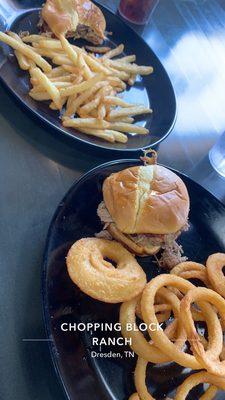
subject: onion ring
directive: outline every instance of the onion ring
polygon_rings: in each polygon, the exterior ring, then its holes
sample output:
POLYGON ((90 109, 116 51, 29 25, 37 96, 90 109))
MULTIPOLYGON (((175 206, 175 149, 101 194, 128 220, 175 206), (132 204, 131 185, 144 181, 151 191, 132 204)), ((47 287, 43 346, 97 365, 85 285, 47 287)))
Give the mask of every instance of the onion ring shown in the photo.
POLYGON ((141 293, 146 283, 146 275, 134 257, 120 244, 114 241, 95 238, 86 238, 78 241, 73 244, 68 253, 66 261, 69 275, 72 280, 83 292, 96 299, 109 303, 117 303, 129 300, 141 293), (109 262, 105 260, 106 258, 117 262, 117 269, 109 262))
POLYGON ((216 394, 218 390, 218 388, 217 387, 212 385, 213 386, 210 386, 202 396, 201 396, 199 400, 212 400, 214 399, 216 394))
MULTIPOLYGON (((198 400, 212 400, 217 392, 218 388, 216 387, 225 388, 225 383, 223 379, 207 373, 208 372, 200 372, 190 376, 179 386, 174 400, 185 400, 189 392, 196 386, 201 383, 210 383, 214 385, 210 386, 207 390, 198 400)), ((139 356, 136 366, 134 375, 135 385, 137 392, 132 395, 128 400, 155 400, 148 391, 146 384, 146 373, 148 362, 140 357, 139 356)), ((168 396, 166 400, 171 400, 168 396)))
POLYGON ((223 268, 225 265, 225 254, 223 253, 216 253, 209 256, 206 263, 207 272, 209 280, 214 290, 220 294, 221 296, 225 297, 225 277, 223 273, 223 268))
POLYGON ((195 262, 190 261, 186 261, 178 264, 170 271, 170 274, 173 274, 181 277, 188 280, 189 279, 198 279, 202 281, 205 285, 207 287, 211 288, 211 286, 208 278, 207 271, 206 267, 202 264, 195 262))
MULTIPOLYGON (((177 276, 168 274, 163 274, 154 278, 146 285, 142 295, 141 304, 141 309, 144 321, 148 326, 152 323, 157 323, 157 320, 154 309, 154 301, 157 291, 164 286, 170 286, 175 287, 185 293, 196 287, 189 282, 177 276)), ((194 369, 202 369, 202 364, 197 360, 195 356, 186 353, 182 351, 173 344, 165 334, 164 331, 151 331, 151 337, 154 343, 159 349, 163 349, 163 352, 170 358, 182 366, 194 369)), ((216 313, 210 305, 206 303, 200 303, 201 309, 204 314, 208 329, 209 337, 208 348, 206 353, 208 357, 215 358, 213 357, 218 357, 221 352, 221 340, 217 338, 217 329, 222 329, 216 313)), ((198 341, 199 343, 199 338, 197 336, 198 341)), ((182 306, 181 308, 183 313, 182 306)))
POLYGON ((129 398, 128 400, 140 400, 140 398, 138 394, 139 393, 133 393, 129 398))
POLYGON ((143 400, 155 400, 150 394, 148 391, 146 384, 146 371, 148 363, 149 362, 140 357, 138 357, 138 358, 134 374, 134 380, 136 389, 140 399, 143 400))
MULTIPOLYGON (((160 323, 166 322, 170 317, 172 309, 172 308, 170 304, 162 303, 160 304, 155 304, 154 306, 158 321, 160 323)), ((143 320, 141 312, 141 307, 140 302, 141 298, 140 298, 136 306, 136 314, 139 319, 143 320)))
MULTIPOLYGON (((137 393, 139 397, 134 398, 133 400, 155 400, 148 391, 146 384, 146 373, 148 362, 143 359, 139 356, 138 358, 134 374, 135 388, 136 386, 137 393)), ((173 400, 168 397, 167 396, 165 400, 173 400)))
MULTIPOLYGON (((190 290, 181 301, 181 306, 182 312, 180 315, 181 320, 184 325, 190 342, 194 353, 196 357, 205 369, 209 372, 213 374, 221 376, 225 376, 225 361, 220 361, 218 356, 222 353, 223 347, 223 333, 221 325, 217 328, 215 333, 217 337, 212 339, 215 340, 219 343, 220 341, 220 354, 215 354, 213 358, 205 352, 203 344, 199 341, 194 323, 192 317, 190 309, 191 303, 195 302, 206 301, 215 306, 221 316, 225 315, 225 299, 213 290, 201 287, 190 290)), ((220 324, 218 316, 217 317, 220 324)), ((210 332, 209 337, 210 339, 210 332)))
POLYGON ((190 376, 180 385, 178 389, 174 400, 185 400, 190 390, 201 383, 209 383, 224 390, 225 390, 225 381, 222 377, 218 377, 214 375, 210 374, 206 372, 200 372, 194 374, 190 376))
POLYGON ((170 317, 172 309, 170 304, 165 304, 165 303, 163 304, 158 304, 154 305, 154 307, 158 322, 161 323, 166 322, 170 317))
MULTIPOLYGON (((145 338, 141 331, 139 331, 136 322, 136 318, 135 314, 136 306, 140 299, 140 295, 139 297, 131 300, 122 304, 120 310, 120 316, 121 332, 124 337, 130 339, 132 343, 131 348, 137 355, 146 360, 153 363, 165 363, 173 361, 172 356, 171 358, 167 356, 163 353, 161 349, 157 348, 152 342, 148 342, 145 338), (127 329, 129 323, 135 329, 129 330, 127 329)), ((175 317, 179 317, 180 302, 178 298, 171 292, 167 288, 162 288, 159 293, 168 301, 170 301, 172 306, 175 317)), ((177 337, 176 346, 181 349, 185 343, 187 337, 185 331, 182 329, 178 329, 178 333, 177 337)), ((171 339, 175 335, 177 328, 177 318, 171 324, 167 326, 164 332, 171 339)))

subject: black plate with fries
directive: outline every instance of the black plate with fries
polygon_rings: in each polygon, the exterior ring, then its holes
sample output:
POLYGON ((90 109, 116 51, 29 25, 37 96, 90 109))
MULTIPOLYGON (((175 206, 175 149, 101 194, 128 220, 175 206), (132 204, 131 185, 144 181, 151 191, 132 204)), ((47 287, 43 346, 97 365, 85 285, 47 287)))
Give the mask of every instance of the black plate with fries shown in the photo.
MULTIPOLYGON (((70 128, 65 128, 62 126, 58 111, 51 110, 48 105, 49 102, 42 102, 33 100, 28 94, 30 87, 29 78, 29 74, 25 71, 20 70, 12 49, 0 42, 0 78, 10 91, 22 104, 29 111, 43 122, 55 129, 62 134, 89 145, 96 146, 104 150, 123 151, 134 151, 151 146, 155 146, 167 136, 171 130, 174 124, 176 113, 176 102, 174 92, 169 78, 164 68, 156 56, 146 43, 123 21, 117 16, 111 13, 108 9, 101 7, 107 22, 107 31, 112 31, 113 35, 108 37, 104 44, 112 48, 124 42, 125 47, 125 51, 124 55, 136 54, 138 65, 151 65, 154 69, 154 73, 149 76, 139 78, 133 87, 129 87, 123 96, 126 101, 133 103, 142 104, 153 109, 153 114, 137 118, 138 123, 142 126, 150 130, 150 134, 134 136, 130 135, 127 143, 112 143, 106 142, 96 137, 91 137, 70 128)), ((28 31, 31 33, 37 33, 37 25, 39 18, 39 8, 43 2, 39 1, 21 1, 19 6, 15 0, 11 2, 3 0, 0 6, 0 31, 11 30, 18 33, 21 31, 28 31)), ((75 43, 79 45, 84 45, 84 41, 75 43)))
MULTIPOLYGON (((66 267, 65 258, 70 247, 75 241, 83 237, 92 236, 102 228, 95 210, 102 199, 102 184, 105 178, 114 172, 139 164, 138 160, 119 160, 102 165, 92 170, 75 183, 60 204, 53 219, 49 230, 45 254, 42 285, 43 295, 44 317, 54 365, 69 399, 86 399, 90 397, 94 400, 104 399, 117 400, 127 400, 134 391, 133 374, 136 358, 90 358, 90 351, 99 351, 98 347, 92 347, 92 333, 82 332, 64 332, 60 329, 61 323, 118 322, 119 305, 110 305, 95 300, 85 295, 73 284, 68 275, 66 267), (99 386, 95 385, 98 378, 99 386)), ((191 203, 190 222, 190 229, 181 235, 180 240, 184 250, 184 254, 194 261, 205 262, 209 254, 216 252, 225 252, 225 207, 206 190, 186 176, 178 174, 184 181, 189 191, 191 203)), ((189 371, 174 364, 166 366, 149 368, 147 380, 150 392, 156 399, 164 399, 168 396, 174 398, 175 389, 183 382, 189 371)), ((147 274, 148 280, 162 272, 154 261, 154 257, 137 258, 147 274)), ((201 385, 193 390, 189 396, 188 400, 197 400, 203 392, 201 385)), ((123 355, 127 347, 102 347, 102 352, 119 352, 123 355)), ((224 393, 218 392, 216 400, 224 400, 224 393)), ((121 335, 117 332, 107 333, 111 337, 121 335)), ((99 336, 108 337, 103 331, 99 336)))

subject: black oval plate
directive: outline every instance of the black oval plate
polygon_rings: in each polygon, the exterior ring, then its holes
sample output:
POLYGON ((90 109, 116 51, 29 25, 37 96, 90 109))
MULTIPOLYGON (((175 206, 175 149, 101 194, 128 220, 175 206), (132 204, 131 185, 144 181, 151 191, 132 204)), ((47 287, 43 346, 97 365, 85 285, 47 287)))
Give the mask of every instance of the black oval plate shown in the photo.
MULTIPOLYGON (((15 57, 8 57, 12 52, 8 46, 0 44, 4 50, 4 54, 0 51, 0 77, 7 87, 21 102, 25 107, 43 121, 63 134, 90 145, 97 146, 106 150, 129 151, 135 151, 150 146, 154 146, 164 139, 168 135, 172 128, 175 120, 176 110, 176 104, 174 92, 168 76, 164 68, 156 56, 146 43, 127 25, 118 17, 105 8, 100 6, 105 16, 107 23, 107 30, 114 32, 105 43, 111 47, 114 47, 121 43, 125 43, 125 55, 136 53, 137 57, 137 63, 144 65, 152 65, 154 68, 154 74, 139 79, 138 82, 125 93, 124 97, 127 101, 144 104, 151 107, 154 111, 152 115, 140 121, 140 124, 150 129, 151 135, 142 136, 129 136, 129 141, 125 144, 104 142, 97 138, 90 137, 72 129, 62 127, 58 112, 49 109, 47 102, 36 102, 28 95, 29 87, 29 82, 28 73, 20 70, 15 57)), ((23 9, 18 9, 13 15, 7 16, 7 23, 4 28, 15 32, 26 31, 33 33, 37 32, 38 13, 38 9, 27 10, 27 3, 23 0, 20 5, 23 9)), ((33 1, 31 7, 36 7, 40 6, 42 2, 38 1, 33 1)), ((7 6, 9 1, 2 0, 7 6)), ((17 3, 13 0, 15 6, 17 8, 17 3)))
MULTIPOLYGON (((140 163, 136 160, 121 160, 104 164, 90 171, 74 184, 60 204, 54 216, 49 230, 46 247, 42 281, 44 316, 48 337, 51 341, 50 346, 54 364, 69 399, 85 399, 91 396, 93 400, 107 399, 127 400, 130 394, 134 391, 132 371, 134 370, 135 360, 127 358, 90 358, 90 352, 99 349, 92 346, 92 333, 62 332, 60 327, 63 322, 117 322, 119 306, 106 304, 94 300, 83 294, 71 281, 67 273, 65 262, 65 257, 72 243, 83 237, 92 236, 102 228, 96 213, 97 206, 102 199, 102 184, 105 178, 112 173, 140 163), (96 384, 94 374, 98 378, 99 390, 96 384)), ((225 207, 207 191, 189 178, 178 173, 186 184, 191 198, 190 227, 188 232, 182 234, 180 241, 184 249, 184 253, 192 260, 204 263, 208 255, 214 252, 225 252, 225 207)), ((150 368, 149 388, 155 399, 162 399, 167 395, 172 396, 174 390, 183 380, 188 373, 177 365, 167 368, 150 368)), ((160 272, 154 261, 151 257, 137 259, 147 274, 149 280, 160 272)), ((198 387, 188 399, 196 400, 203 389, 198 387)), ((111 351, 124 353, 124 348, 106 348, 101 351, 106 352, 111 351)), ((218 394, 216 400, 224 399, 224 394, 218 394)), ((119 336, 114 331, 110 336, 119 336)), ((103 331, 102 336, 106 336, 103 331)))

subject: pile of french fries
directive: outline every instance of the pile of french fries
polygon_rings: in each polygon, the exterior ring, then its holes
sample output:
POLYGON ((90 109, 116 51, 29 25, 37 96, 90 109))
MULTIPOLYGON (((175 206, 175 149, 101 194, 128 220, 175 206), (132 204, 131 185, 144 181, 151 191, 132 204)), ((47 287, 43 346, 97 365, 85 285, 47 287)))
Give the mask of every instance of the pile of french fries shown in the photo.
POLYGON ((82 48, 72 45, 63 35, 58 39, 43 35, 18 35, 14 32, 0 33, 0 40, 13 48, 21 70, 27 70, 30 74, 30 80, 32 87, 28 94, 36 101, 50 101, 49 105, 51 109, 60 111, 63 126, 73 128, 85 134, 97 137, 110 142, 117 142, 126 143, 128 139, 127 134, 140 135, 145 135, 150 132, 145 128, 134 124, 134 116, 152 113, 151 109, 143 105, 131 104, 122 99, 120 93, 126 90, 127 85, 134 85, 137 75, 148 75, 153 72, 153 68, 149 66, 139 66, 135 63, 136 55, 122 56, 124 45, 122 44, 115 48, 86 46, 86 48, 82 48))

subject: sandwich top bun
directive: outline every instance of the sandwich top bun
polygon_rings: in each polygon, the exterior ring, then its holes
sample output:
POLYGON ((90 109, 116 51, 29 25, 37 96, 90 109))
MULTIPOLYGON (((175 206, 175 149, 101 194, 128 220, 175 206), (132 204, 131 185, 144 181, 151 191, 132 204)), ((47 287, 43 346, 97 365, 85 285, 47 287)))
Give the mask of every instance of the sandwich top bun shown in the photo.
POLYGON ((106 22, 103 14, 97 6, 89 0, 47 0, 42 9, 41 16, 47 25, 56 36, 62 34, 68 37, 72 36, 79 37, 89 40, 94 43, 101 43, 104 39, 104 34, 106 27, 106 22))
POLYGON ((106 207, 117 227, 122 232, 128 234, 165 234, 174 233, 180 230, 187 222, 190 204, 187 189, 184 183, 176 174, 164 167, 159 165, 149 165, 147 166, 138 166, 129 168, 113 174, 104 181, 103 188, 103 196, 106 207))
POLYGON ((76 4, 76 10, 78 14, 79 22, 80 25, 83 25, 88 27, 91 28, 96 35, 103 40, 104 40, 104 33, 106 29, 106 22, 104 16, 102 12, 95 4, 88 0, 73 0, 76 4))

